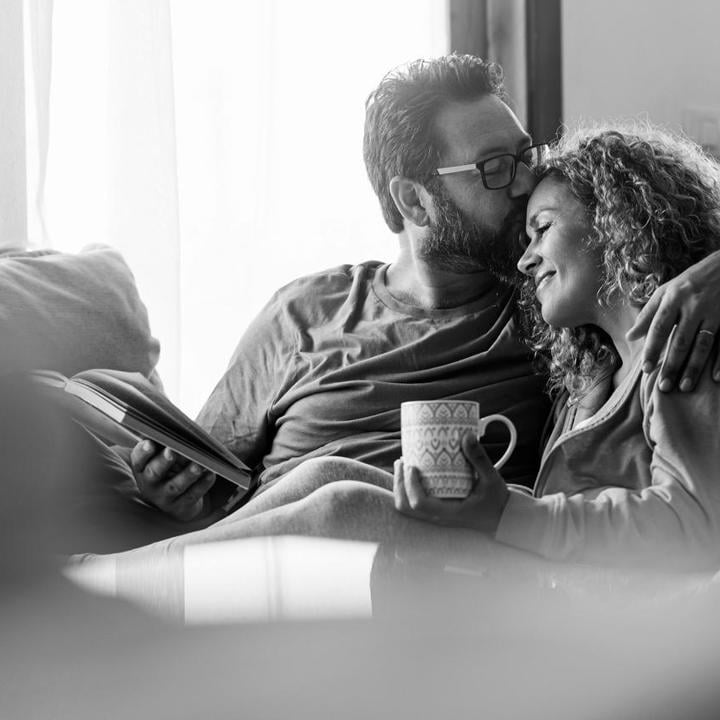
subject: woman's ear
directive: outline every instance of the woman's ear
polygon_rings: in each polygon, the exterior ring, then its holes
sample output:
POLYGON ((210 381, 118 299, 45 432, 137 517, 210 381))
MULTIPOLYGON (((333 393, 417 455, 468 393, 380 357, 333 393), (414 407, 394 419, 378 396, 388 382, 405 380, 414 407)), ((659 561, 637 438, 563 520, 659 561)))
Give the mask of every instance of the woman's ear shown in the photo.
POLYGON ((426 206, 428 195, 423 185, 415 181, 399 176, 394 176, 389 183, 389 192, 398 210, 404 218, 419 227, 428 226, 430 220, 426 206))

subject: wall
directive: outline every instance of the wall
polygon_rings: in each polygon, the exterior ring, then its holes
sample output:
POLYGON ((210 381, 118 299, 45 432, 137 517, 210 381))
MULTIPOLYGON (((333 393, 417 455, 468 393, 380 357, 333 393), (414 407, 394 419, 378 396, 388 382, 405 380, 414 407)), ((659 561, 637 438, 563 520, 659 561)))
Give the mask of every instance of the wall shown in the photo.
POLYGON ((563 0, 563 65, 564 117, 566 123, 584 119, 618 118, 645 114, 651 121, 686 131, 698 141, 717 151, 720 147, 720 5, 713 0, 569 0, 563 0))

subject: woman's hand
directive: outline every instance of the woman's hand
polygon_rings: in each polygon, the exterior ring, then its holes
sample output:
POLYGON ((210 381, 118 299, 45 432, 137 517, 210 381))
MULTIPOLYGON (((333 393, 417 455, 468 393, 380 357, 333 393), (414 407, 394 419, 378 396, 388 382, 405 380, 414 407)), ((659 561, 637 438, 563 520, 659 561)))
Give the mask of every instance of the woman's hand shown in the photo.
POLYGON ((720 383, 720 359, 716 340, 720 326, 720 251, 717 251, 658 288, 643 309, 627 336, 629 340, 636 340, 647 334, 643 354, 643 371, 649 372, 656 367, 666 342, 670 339, 660 374, 659 389, 668 392, 679 382, 680 391, 693 390, 713 350, 713 378, 720 383))
POLYGON ((406 473, 401 459, 396 462, 394 468, 394 497, 396 509, 402 513, 422 520, 450 527, 459 527, 476 529, 494 536, 509 494, 505 481, 494 467, 476 437, 469 433, 463 438, 462 449, 474 469, 476 478, 469 496, 459 500, 428 497, 422 486, 417 468, 408 466, 406 473))

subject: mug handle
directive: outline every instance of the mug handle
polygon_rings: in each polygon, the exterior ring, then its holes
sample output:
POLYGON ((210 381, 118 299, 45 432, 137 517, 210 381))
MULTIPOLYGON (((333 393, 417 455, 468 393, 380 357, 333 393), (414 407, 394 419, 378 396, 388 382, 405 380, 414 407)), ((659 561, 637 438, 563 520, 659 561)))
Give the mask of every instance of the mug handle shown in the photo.
POLYGON ((494 421, 501 422, 506 425, 510 434, 510 442, 505 452, 499 460, 494 465, 495 469, 500 469, 507 461, 516 447, 517 435, 516 429, 512 421, 503 415, 499 414, 494 414, 481 418, 479 422, 479 431, 478 438, 482 438, 488 425, 494 421))

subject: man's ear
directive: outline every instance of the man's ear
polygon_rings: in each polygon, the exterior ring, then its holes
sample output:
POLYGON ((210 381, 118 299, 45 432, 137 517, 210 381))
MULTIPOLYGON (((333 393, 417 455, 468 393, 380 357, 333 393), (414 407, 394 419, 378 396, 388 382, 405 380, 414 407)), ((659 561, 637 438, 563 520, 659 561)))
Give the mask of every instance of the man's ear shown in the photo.
POLYGON ((399 176, 395 176, 390 180, 389 189, 390 194, 398 210, 403 217, 417 226, 422 227, 429 225, 430 219, 426 206, 428 197, 423 185, 415 181, 399 176))

